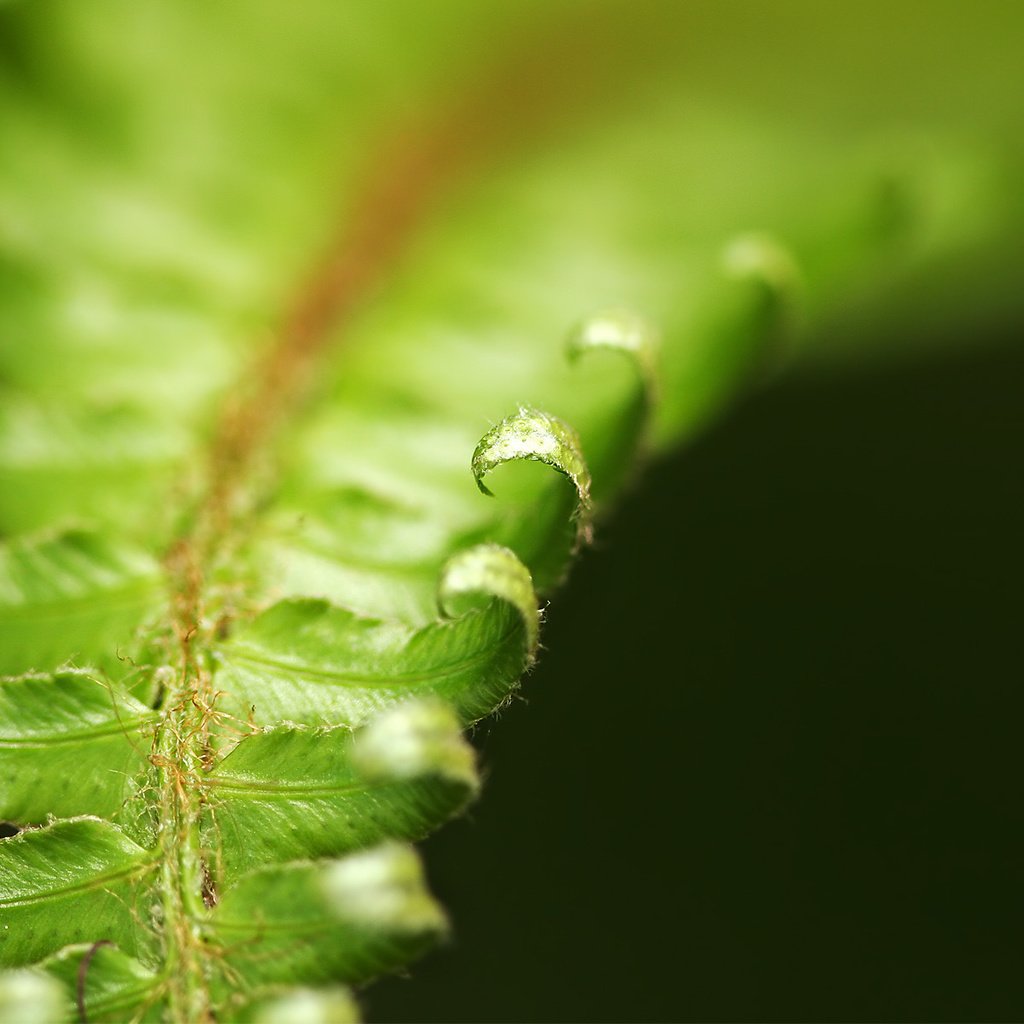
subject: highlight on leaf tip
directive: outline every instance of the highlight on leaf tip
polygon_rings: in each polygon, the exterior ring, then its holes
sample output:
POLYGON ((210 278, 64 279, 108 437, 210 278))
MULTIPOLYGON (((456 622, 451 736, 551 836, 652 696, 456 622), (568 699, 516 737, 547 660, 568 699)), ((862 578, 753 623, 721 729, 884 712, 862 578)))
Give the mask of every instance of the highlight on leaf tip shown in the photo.
POLYGON ((463 736, 457 714, 447 703, 433 699, 417 699, 404 702, 379 714, 356 734, 352 751, 353 762, 359 772, 370 779, 412 779, 431 774, 438 774, 465 784, 474 794, 479 788, 475 751, 463 736))
POLYGON ((400 933, 441 932, 447 930, 447 916, 427 888, 420 858, 412 848, 398 843, 387 843, 352 855, 326 865, 322 881, 325 897, 336 913, 347 919, 360 922, 367 926, 400 933))
POLYGON ((608 308, 597 312, 579 322, 570 330, 566 343, 566 355, 570 362, 575 364, 587 353, 600 350, 619 352, 629 357, 637 368, 648 404, 653 402, 657 393, 657 365, 659 338, 657 330, 646 318, 631 310, 620 308, 608 308))
POLYGON ((230 987, 255 993, 283 985, 359 984, 418 957, 448 932, 448 918, 426 886, 420 860, 411 848, 392 841, 334 860, 296 861, 250 871, 226 891, 207 919, 207 937, 223 949, 223 978, 230 987), (315 944, 302 941, 302 934, 318 936, 315 944), (297 937, 293 932, 300 921, 302 929, 297 937))
POLYGON ((157 1020, 158 1002, 162 994, 161 978, 137 959, 125 953, 108 939, 68 945, 43 961, 39 966, 50 978, 58 983, 77 1005, 78 1013, 61 1019, 70 1022, 129 1020, 157 1020), (137 1007, 137 1013, 130 1010, 131 1006, 137 1007), (151 1012, 143 1016, 146 1008, 151 1012))
POLYGON ((528 654, 532 658, 538 644, 540 617, 537 598, 530 571, 512 550, 496 543, 484 543, 466 549, 452 556, 442 568, 438 590, 438 604, 442 614, 451 617, 457 616, 479 602, 481 598, 495 598, 505 601, 517 609, 522 618, 526 635, 528 654))
POLYGON ((357 1004, 347 989, 337 987, 323 990, 299 988, 274 997, 267 998, 255 1005, 246 1008, 246 1019, 250 1019, 254 1024, 359 1024, 360 1018, 357 1004))
POLYGON ((71 1015, 71 1004, 62 987, 56 980, 37 970, 29 969, 19 969, 0 973, 0 1020, 14 1024, 51 1024, 55 1021, 69 1019, 71 1015))
POLYGON ((541 462, 567 477, 573 484, 577 493, 577 514, 580 538, 589 538, 589 525, 592 508, 591 491, 592 481, 590 472, 583 455, 579 436, 571 426, 559 418, 536 409, 521 407, 517 412, 505 418, 485 434, 474 451, 471 466, 478 488, 486 495, 493 496, 483 479, 496 468, 506 463, 521 460, 541 462))
POLYGON ((751 232, 735 236, 724 246, 721 259, 724 272, 734 280, 752 282, 758 294, 757 315, 760 326, 756 332, 767 344, 765 352, 767 368, 777 365, 786 354, 798 334, 802 278, 797 262, 788 248, 768 234, 751 232))
POLYGON ((759 232, 747 232, 735 236, 726 243, 722 253, 722 265, 727 274, 737 278, 757 278, 777 292, 792 292, 799 286, 800 274, 795 258, 786 247, 770 235, 759 232))

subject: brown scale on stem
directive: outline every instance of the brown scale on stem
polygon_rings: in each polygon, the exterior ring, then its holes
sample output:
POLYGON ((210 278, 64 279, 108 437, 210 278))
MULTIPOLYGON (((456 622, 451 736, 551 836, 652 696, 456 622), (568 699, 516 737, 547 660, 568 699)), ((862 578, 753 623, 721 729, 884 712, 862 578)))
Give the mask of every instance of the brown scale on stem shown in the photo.
POLYGON ((201 817, 210 811, 202 777, 216 763, 210 724, 218 719, 215 690, 202 654, 213 638, 230 630, 230 614, 220 612, 212 625, 204 621, 209 571, 238 529, 236 509, 254 460, 277 428, 304 399, 318 358, 341 338, 341 329, 384 282, 417 230, 457 180, 512 144, 521 144, 591 94, 600 37, 607 41, 609 26, 593 16, 585 23, 559 24, 503 48, 509 56, 485 74, 469 78, 436 116, 423 115, 391 134, 368 161, 349 192, 353 198, 324 254, 298 289, 267 349, 237 384, 215 430, 206 456, 205 487, 192 511, 189 527, 164 554, 178 664, 178 683, 163 702, 166 710, 152 761, 160 776, 161 841, 164 845, 165 939, 174 977, 169 994, 172 1016, 200 1022, 213 1020, 202 977, 204 958, 213 954, 203 942, 197 921, 217 901, 216 874, 198 840, 201 817))

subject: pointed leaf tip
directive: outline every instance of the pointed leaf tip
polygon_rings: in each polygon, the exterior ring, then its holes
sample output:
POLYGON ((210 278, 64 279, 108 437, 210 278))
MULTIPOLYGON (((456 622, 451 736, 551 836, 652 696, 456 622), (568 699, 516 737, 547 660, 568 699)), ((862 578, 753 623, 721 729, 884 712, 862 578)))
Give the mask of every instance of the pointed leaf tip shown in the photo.
POLYGON ((442 570, 438 590, 438 604, 443 615, 456 616, 481 597, 499 599, 513 606, 521 615, 525 629, 528 653, 531 660, 536 650, 539 636, 540 613, 531 575, 528 569, 512 550, 494 543, 486 543, 471 547, 458 553, 448 560, 442 570))
POLYGON ((573 483, 577 493, 577 513, 580 539, 589 539, 589 527, 592 509, 591 492, 591 475, 583 455, 579 437, 574 429, 559 418, 538 410, 523 407, 503 420, 485 434, 474 451, 471 466, 477 485, 484 494, 494 496, 482 480, 500 465, 517 460, 536 461, 549 466, 565 476, 573 483))

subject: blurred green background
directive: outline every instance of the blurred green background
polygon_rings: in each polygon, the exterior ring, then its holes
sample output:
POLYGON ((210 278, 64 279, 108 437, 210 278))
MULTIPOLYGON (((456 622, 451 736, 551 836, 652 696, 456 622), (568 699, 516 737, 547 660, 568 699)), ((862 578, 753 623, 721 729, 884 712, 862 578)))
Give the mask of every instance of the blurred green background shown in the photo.
POLYGON ((600 535, 550 609, 544 657, 519 703, 477 733, 490 776, 478 807, 425 844, 430 876, 456 924, 452 945, 413 968, 411 981, 388 979, 366 992, 366 1012, 373 1021, 1019 1020, 1024 1012, 1024 976, 1020 970, 1021 886, 1020 593, 1024 550, 1017 537, 1024 490, 1020 459, 1024 422, 1024 352, 1008 324, 991 338, 1012 344, 946 352, 925 363, 799 373, 752 397, 690 447, 654 468, 600 535))

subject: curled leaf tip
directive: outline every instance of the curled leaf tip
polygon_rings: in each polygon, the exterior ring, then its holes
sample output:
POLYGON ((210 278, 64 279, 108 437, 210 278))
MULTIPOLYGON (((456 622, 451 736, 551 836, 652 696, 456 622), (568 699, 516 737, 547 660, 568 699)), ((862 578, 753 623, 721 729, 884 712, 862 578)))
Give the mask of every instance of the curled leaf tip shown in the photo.
POLYGON ((480 597, 500 599, 513 606, 521 616, 526 636, 528 654, 531 660, 538 645, 540 614, 531 574, 516 554, 506 547, 493 543, 484 543, 461 551, 448 560, 442 570, 438 590, 438 604, 443 615, 455 616, 480 597))
POLYGON ((633 361, 640 375, 648 400, 654 399, 657 380, 656 365, 659 340, 657 331, 647 319, 629 309, 611 308, 599 311, 576 324, 569 333, 566 343, 566 354, 571 363, 575 363, 587 353, 597 350, 609 350, 623 353, 633 361))
POLYGON ((725 272, 736 278, 758 279, 773 290, 780 293, 791 293, 799 286, 800 274, 795 260, 788 249, 771 236, 763 233, 751 232, 737 235, 728 242, 723 250, 722 261, 725 272))
POLYGON ((356 735, 353 750, 353 762, 361 773, 371 779, 412 779, 428 775, 440 775, 465 785, 474 793, 479 787, 474 750, 462 735, 459 719, 453 708, 439 700, 410 700, 381 713, 356 735))
POLYGON ((559 418, 535 409, 520 408, 517 412, 507 417, 486 433, 474 450, 471 466, 477 485, 484 494, 493 496, 483 481, 488 474, 502 464, 518 460, 536 461, 546 464, 564 475, 573 483, 578 496, 577 513, 581 538, 588 538, 591 509, 591 475, 582 453, 579 437, 574 429, 559 418))
POLYGON ((735 280, 751 284, 757 296, 755 307, 757 322, 754 335, 764 342, 765 370, 778 364, 789 352, 798 334, 802 283, 799 269, 790 251, 770 236, 750 233, 735 237, 724 248, 722 259, 725 272, 735 280))

